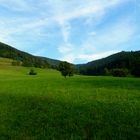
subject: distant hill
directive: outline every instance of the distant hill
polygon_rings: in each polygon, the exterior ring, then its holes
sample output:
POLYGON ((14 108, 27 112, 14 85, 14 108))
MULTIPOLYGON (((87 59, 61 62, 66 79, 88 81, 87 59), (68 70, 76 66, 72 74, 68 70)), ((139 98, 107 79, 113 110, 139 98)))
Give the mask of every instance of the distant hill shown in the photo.
POLYGON ((122 51, 122 52, 117 53, 102 59, 97 60, 89 62, 85 64, 76 65, 76 67, 79 71, 80 74, 85 75, 104 75, 104 73, 106 69, 109 70, 117 68, 124 69, 128 69, 132 74, 135 70, 138 76, 139 74, 140 76, 140 51, 134 51, 136 52, 130 51, 132 52, 126 52, 122 51))
MULTIPOLYGON (((75 65, 75 67, 79 73, 79 74, 84 75, 105 75, 105 71, 110 71, 117 68, 122 69, 126 69, 128 70, 130 74, 140 77, 140 51, 138 51, 132 52, 134 51, 128 52, 123 51, 118 53, 117 53, 102 59, 97 60, 89 62, 85 64, 83 64, 75 65)), ((49 58, 39 56, 35 56, 28 53, 24 52, 5 44, 0 42, 0 57, 8 58, 13 59, 14 62, 11 64, 16 65, 20 65, 28 67, 29 65, 29 67, 34 66, 32 67, 47 68, 52 68, 57 69, 59 64, 61 61, 49 58)))
POLYGON ((48 58, 36 56, 30 54, 19 50, 6 44, 0 42, 0 57, 9 58, 10 58, 18 62, 22 62, 19 64, 22 64, 24 66, 30 66, 43 68, 45 67, 52 68, 56 68, 58 65, 60 61, 58 60, 56 60, 48 58))

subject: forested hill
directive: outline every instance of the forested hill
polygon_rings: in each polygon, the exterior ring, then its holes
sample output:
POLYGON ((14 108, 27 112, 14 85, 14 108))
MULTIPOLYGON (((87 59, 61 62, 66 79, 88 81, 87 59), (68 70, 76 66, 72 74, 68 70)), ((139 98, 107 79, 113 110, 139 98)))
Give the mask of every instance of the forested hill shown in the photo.
MULTIPOLYGON (((113 71, 111 70, 118 69, 124 69, 129 71, 129 75, 130 74, 140 77, 140 51, 138 51, 132 52, 134 51, 128 52, 123 52, 125 51, 118 53, 112 55, 105 58, 94 61, 89 62, 86 64, 75 65, 75 67, 79 73, 79 74, 86 75, 104 75, 108 74, 113 71)), ((20 65, 28 67, 28 66, 30 67, 49 68, 53 68, 57 69, 59 64, 61 61, 48 58, 45 57, 35 56, 25 52, 21 51, 10 46, 0 42, 0 57, 9 58, 13 59, 13 63, 12 64, 16 65, 20 65)))
POLYGON ((29 66, 38 67, 42 68, 47 67, 55 68, 59 63, 61 61, 57 60, 56 60, 48 58, 36 56, 30 54, 19 50, 12 47, 6 44, 0 42, 0 57, 9 58, 13 59, 15 62, 15 66, 17 62, 17 64, 22 64, 24 66, 29 66))
POLYGON ((140 75, 140 51, 130 52, 126 52, 122 51, 124 52, 117 53, 105 58, 94 61, 92 61, 86 64, 76 65, 76 69, 77 67, 78 69, 80 73, 80 74, 87 75, 104 75, 106 71, 118 68, 121 69, 128 69, 130 73, 137 73, 137 75, 140 75))

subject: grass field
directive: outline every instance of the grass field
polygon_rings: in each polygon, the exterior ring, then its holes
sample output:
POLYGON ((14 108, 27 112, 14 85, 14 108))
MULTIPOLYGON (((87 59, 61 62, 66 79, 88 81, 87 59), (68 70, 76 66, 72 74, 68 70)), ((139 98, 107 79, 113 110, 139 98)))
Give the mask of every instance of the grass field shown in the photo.
POLYGON ((0 67, 0 140, 139 140, 140 138, 140 79, 136 78, 124 78, 102 77, 74 76, 66 79, 61 76, 59 72, 53 70, 37 69, 38 75, 34 76, 28 76, 29 68, 17 67, 13 67, 8 64, 8 60, 5 62, 1 60, 0 67))

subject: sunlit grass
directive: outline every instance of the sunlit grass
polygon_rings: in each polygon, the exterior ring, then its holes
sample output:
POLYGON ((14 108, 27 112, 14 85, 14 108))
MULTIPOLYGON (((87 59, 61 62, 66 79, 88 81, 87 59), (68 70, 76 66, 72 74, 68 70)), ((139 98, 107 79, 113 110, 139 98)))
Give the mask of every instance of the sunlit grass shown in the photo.
POLYGON ((60 73, 54 70, 40 69, 35 69, 38 74, 35 76, 28 75, 30 68, 18 67, 14 67, 10 66, 1 66, 0 69, 0 134, 0 140, 47 140, 51 139, 62 140, 99 140, 139 140, 140 138, 140 79, 130 78, 97 77, 80 76, 76 76, 66 79, 61 76, 60 73))

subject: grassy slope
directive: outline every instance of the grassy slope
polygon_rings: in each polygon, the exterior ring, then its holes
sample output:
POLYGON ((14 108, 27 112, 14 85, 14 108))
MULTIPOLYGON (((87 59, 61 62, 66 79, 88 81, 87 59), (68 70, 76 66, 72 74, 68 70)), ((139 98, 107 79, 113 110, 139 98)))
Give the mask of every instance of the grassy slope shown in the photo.
POLYGON ((36 69, 38 76, 31 76, 27 75, 29 68, 17 67, 13 67, 9 65, 2 65, 1 63, 0 68, 0 136, 0 140, 42 140, 46 139, 49 140, 55 139, 62 140, 71 139, 78 140, 82 139, 107 140, 136 140, 140 139, 140 100, 140 79, 128 78, 97 77, 77 76, 68 79, 64 79, 58 72, 51 70, 46 70, 36 69))

